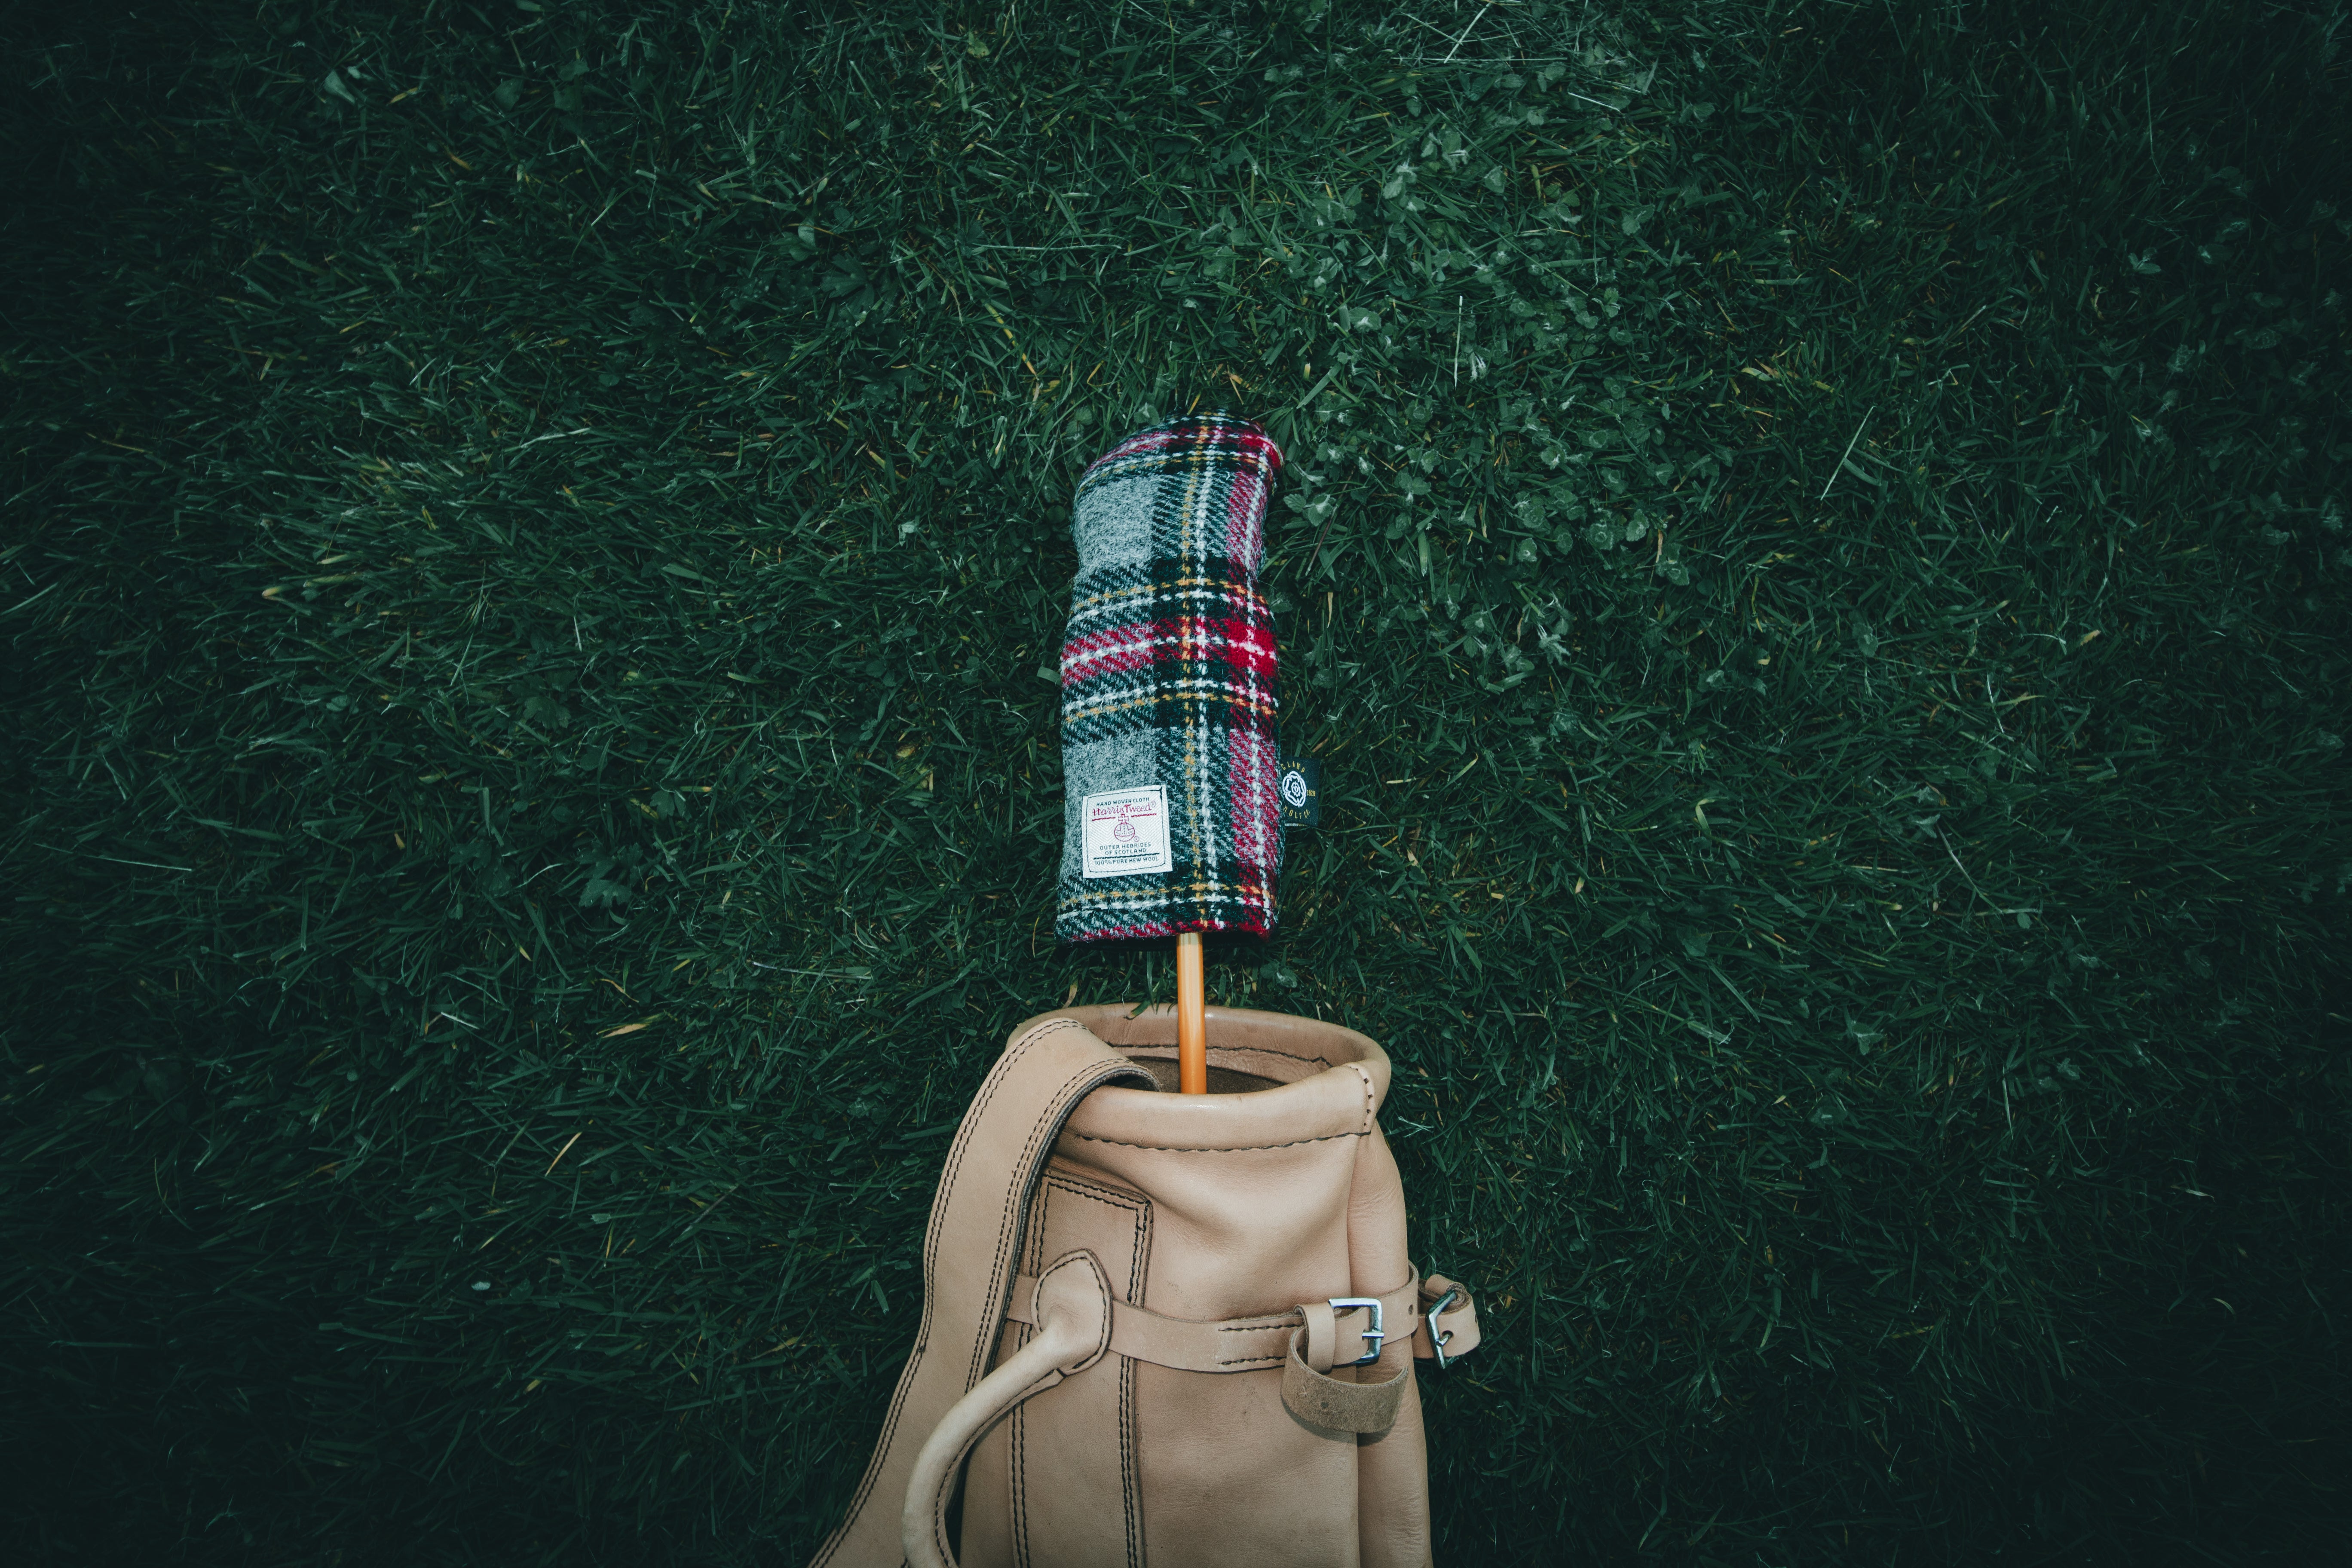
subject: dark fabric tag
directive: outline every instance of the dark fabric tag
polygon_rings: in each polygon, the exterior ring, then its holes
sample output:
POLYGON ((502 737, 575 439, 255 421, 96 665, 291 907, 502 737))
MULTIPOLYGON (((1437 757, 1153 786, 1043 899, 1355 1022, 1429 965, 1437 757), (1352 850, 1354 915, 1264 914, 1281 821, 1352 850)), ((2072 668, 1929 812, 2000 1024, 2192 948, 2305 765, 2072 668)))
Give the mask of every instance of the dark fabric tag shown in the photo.
POLYGON ((1315 759, 1281 759, 1278 764, 1277 785, 1281 824, 1286 828, 1318 826, 1320 818, 1319 764, 1315 759))

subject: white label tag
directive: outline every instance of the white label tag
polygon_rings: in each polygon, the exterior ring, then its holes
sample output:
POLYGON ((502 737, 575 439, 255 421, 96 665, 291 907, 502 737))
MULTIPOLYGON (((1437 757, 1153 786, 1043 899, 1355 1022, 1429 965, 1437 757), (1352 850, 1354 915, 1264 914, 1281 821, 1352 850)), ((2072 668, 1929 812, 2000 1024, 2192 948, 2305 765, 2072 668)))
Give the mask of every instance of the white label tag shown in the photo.
POLYGON ((1085 796, 1081 804, 1083 859, 1082 877, 1088 879, 1169 872, 1172 868, 1165 786, 1150 786, 1085 796))

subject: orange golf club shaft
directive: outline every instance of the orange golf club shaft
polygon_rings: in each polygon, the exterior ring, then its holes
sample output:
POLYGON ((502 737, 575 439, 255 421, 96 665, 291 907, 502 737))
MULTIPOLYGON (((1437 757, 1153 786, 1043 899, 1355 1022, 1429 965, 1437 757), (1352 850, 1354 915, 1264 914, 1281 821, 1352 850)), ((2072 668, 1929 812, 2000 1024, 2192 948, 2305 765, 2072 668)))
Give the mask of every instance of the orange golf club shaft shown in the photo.
POLYGON ((1205 1002, 1202 951, 1199 932, 1185 932, 1177 937, 1177 994, 1180 1092, 1186 1094, 1208 1093, 1205 1029, 1205 1002))

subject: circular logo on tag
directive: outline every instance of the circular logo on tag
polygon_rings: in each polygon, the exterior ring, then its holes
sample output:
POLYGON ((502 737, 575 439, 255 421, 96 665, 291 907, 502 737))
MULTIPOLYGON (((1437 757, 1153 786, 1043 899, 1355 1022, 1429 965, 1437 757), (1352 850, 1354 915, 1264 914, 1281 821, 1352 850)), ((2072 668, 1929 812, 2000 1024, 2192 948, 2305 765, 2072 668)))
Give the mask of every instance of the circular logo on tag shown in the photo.
POLYGON ((1304 775, 1295 769, 1285 773, 1281 780, 1280 788, 1283 798, 1295 808, 1304 808, 1309 796, 1304 775))

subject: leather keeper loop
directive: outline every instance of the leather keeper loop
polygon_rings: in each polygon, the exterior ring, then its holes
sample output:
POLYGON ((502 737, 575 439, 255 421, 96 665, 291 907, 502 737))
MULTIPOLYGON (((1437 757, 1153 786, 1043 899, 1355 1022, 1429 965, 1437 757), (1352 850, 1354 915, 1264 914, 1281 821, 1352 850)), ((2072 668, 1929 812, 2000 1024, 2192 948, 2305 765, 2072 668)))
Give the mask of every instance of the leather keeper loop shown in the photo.
POLYGON ((1304 1361, 1314 1372, 1328 1373, 1336 1360, 1337 1315, 1327 1302, 1313 1302, 1301 1306, 1305 1337, 1304 1361))

